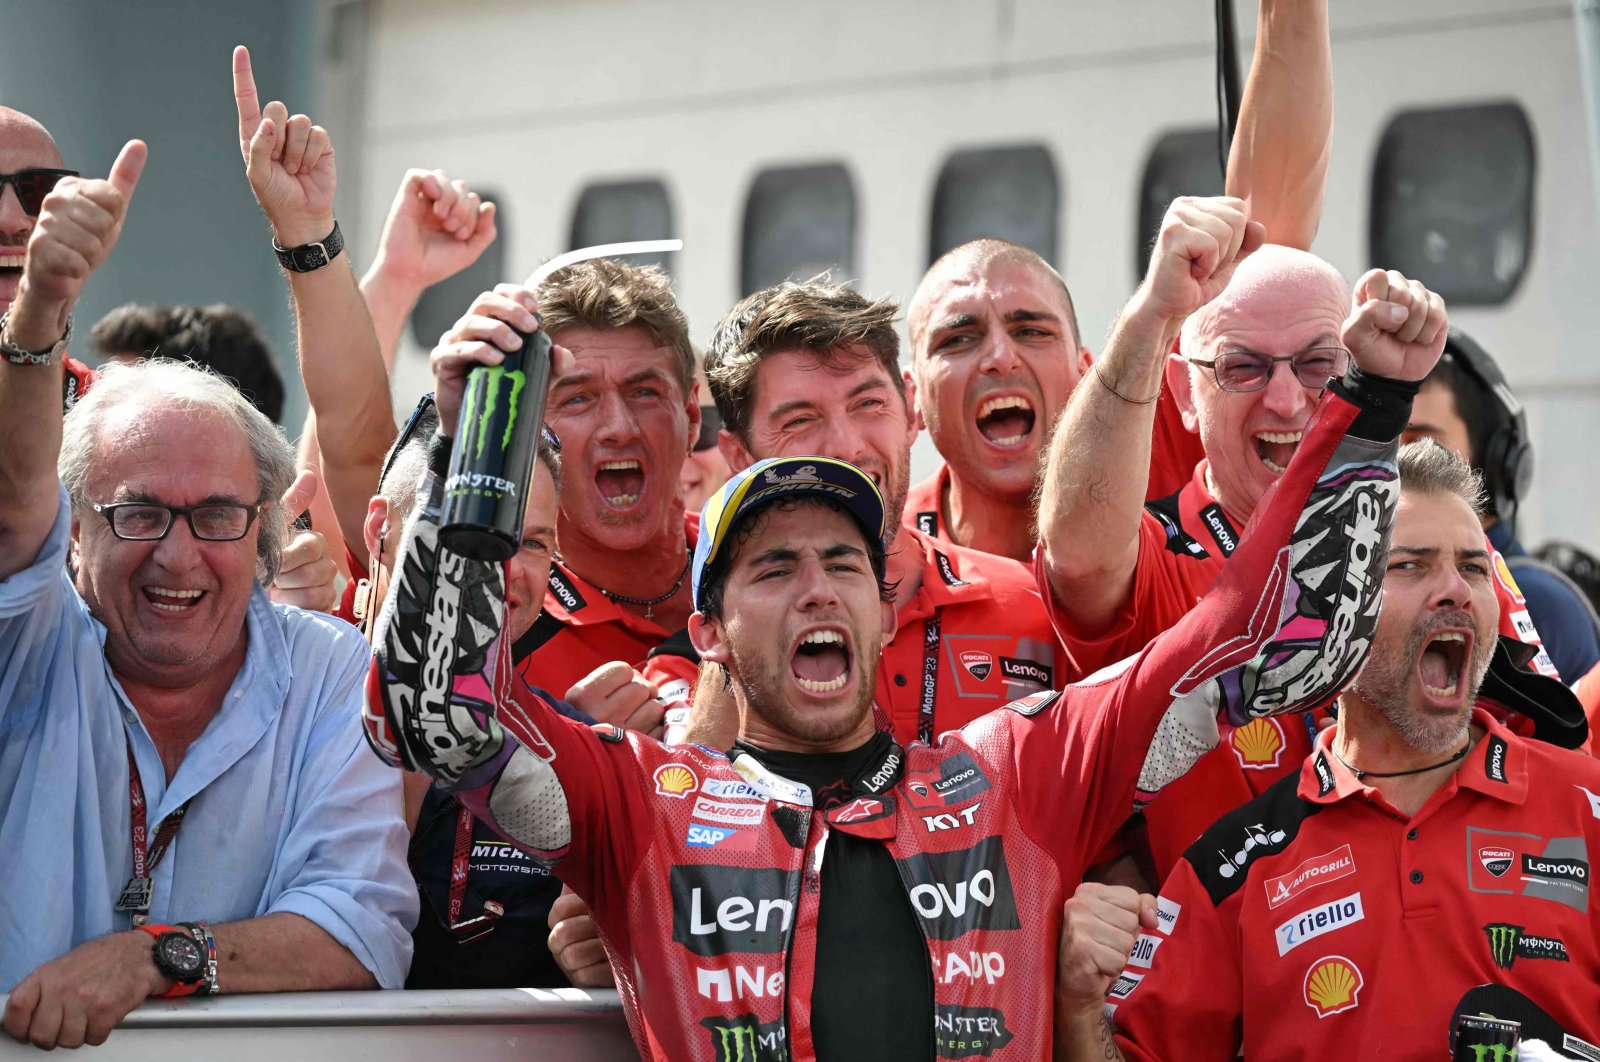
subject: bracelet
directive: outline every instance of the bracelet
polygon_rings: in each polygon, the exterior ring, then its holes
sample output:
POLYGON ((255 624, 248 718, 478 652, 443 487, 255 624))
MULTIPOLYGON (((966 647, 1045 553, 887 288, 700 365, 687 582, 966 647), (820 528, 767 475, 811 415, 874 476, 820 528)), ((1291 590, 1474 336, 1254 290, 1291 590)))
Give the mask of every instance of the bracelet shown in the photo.
POLYGON ((1152 404, 1159 400, 1161 392, 1159 388, 1154 396, 1146 399, 1136 399, 1128 397, 1117 390, 1104 378, 1100 371, 1098 362, 1091 361, 1091 369, 1095 377, 1104 388, 1119 399, 1130 404, 1141 405, 1152 404))
POLYGON ((17 346, 9 339, 9 307, 6 312, 0 315, 0 355, 12 364, 23 366, 51 365, 57 352, 65 351, 72 333, 72 322, 69 316, 65 331, 59 340, 43 351, 30 351, 17 346))
POLYGON ((191 934, 198 945, 207 956, 206 974, 195 990, 195 994, 218 994, 220 990, 217 978, 217 958, 216 941, 208 924, 204 922, 181 922, 177 925, 191 934))

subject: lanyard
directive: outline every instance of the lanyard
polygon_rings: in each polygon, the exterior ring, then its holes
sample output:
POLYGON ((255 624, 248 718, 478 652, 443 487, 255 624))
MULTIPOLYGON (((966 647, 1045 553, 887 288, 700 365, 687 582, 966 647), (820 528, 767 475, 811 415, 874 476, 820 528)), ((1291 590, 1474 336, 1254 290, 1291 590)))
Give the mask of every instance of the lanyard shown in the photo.
POLYGON ((464 922, 460 921, 465 895, 470 862, 474 822, 474 818, 467 806, 461 805, 457 815, 448 897, 448 929, 460 945, 472 943, 486 936, 493 930, 496 920, 504 914, 504 907, 491 899, 484 902, 484 914, 464 922))
POLYGON ((152 876, 179 829, 193 799, 186 801, 164 819, 158 828, 153 842, 149 840, 146 797, 130 740, 126 744, 129 772, 130 818, 130 845, 132 852, 133 871, 115 905, 116 911, 133 911, 133 923, 137 926, 147 923, 153 889, 152 876))
POLYGON ((939 611, 936 607, 925 622, 923 679, 918 728, 918 738, 926 744, 932 744, 934 727, 934 710, 937 698, 941 622, 939 611))

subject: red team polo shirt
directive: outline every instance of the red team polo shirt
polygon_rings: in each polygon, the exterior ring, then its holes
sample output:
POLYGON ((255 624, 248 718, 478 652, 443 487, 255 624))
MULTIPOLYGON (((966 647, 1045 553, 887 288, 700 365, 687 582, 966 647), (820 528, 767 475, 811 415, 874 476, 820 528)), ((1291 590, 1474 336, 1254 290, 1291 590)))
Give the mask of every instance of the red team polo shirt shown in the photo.
POLYGON ((1440 790, 1409 820, 1329 755, 1330 732, 1298 774, 1220 820, 1188 850, 1161 892, 1158 931, 1142 935, 1106 1003, 1128 1059, 1225 1058, 1274 1059, 1443 1059, 1453 1009, 1466 990, 1484 983, 1501 983, 1528 995, 1574 1035, 1600 1040, 1600 911, 1591 895, 1591 852, 1600 851, 1600 766, 1590 757, 1518 737, 1478 709, 1473 720, 1484 736, 1440 790))
POLYGON ((1032 574, 1019 562, 935 539, 913 527, 903 527, 893 549, 917 552, 923 560, 923 577, 918 593, 897 608, 898 629, 893 640, 882 648, 876 688, 876 705, 902 743, 964 726, 981 715, 1031 693, 1057 689, 1068 681, 1065 653, 1055 637, 1032 574))

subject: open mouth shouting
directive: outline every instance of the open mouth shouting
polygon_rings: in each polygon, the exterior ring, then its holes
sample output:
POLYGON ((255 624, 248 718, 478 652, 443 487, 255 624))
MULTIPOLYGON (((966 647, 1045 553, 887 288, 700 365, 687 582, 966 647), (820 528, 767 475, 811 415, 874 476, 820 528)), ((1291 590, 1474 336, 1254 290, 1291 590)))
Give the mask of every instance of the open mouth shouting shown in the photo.
POLYGON ((849 684, 852 673, 852 657, 846 632, 838 627, 813 628, 803 634, 792 652, 790 670, 796 684, 805 693, 819 697, 826 697, 839 693, 849 684))
POLYGON ((1418 660, 1417 671, 1424 695, 1429 703, 1441 707, 1457 707, 1468 679, 1467 672, 1473 637, 1472 633, 1456 629, 1445 629, 1433 634, 1424 644, 1418 660))
POLYGON ((989 398, 979 406, 975 420, 978 431, 983 438, 996 447, 1005 448, 1019 447, 1026 443, 1033 432, 1037 417, 1034 404, 1024 395, 1007 395, 989 398))
POLYGON ((180 614, 196 608, 205 595, 207 591, 191 589, 187 590, 152 586, 144 586, 141 591, 143 598, 158 612, 173 614, 180 614))
POLYGON ((1279 476, 1285 472, 1294 455, 1303 436, 1303 431, 1264 431, 1255 433, 1254 442, 1257 455, 1270 472, 1279 476))
POLYGON ((21 251, 14 253, 0 253, 0 276, 10 275, 19 276, 23 270, 25 255, 21 251))
POLYGON ((596 469, 594 480, 599 494, 609 506, 615 509, 627 509, 636 504, 643 493, 645 478, 641 462, 635 459, 600 461, 596 469))

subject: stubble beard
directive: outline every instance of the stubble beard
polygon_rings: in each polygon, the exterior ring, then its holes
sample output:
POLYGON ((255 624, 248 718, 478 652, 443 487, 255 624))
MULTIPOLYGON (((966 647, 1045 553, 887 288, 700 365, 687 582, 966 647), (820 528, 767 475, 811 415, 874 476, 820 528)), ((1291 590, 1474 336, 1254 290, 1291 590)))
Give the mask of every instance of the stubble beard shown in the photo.
POLYGON ((1474 638, 1474 657, 1468 661, 1462 680, 1468 683, 1469 692, 1462 710, 1445 715, 1438 714, 1417 703, 1417 691, 1413 683, 1422 648, 1438 628, 1431 626, 1412 633, 1401 654, 1384 652, 1378 645, 1350 689, 1375 708, 1409 746, 1425 754, 1440 754, 1456 750, 1464 741, 1469 729, 1472 708, 1494 652, 1495 638, 1474 638))
MULTIPOLYGON (((838 741, 849 735, 871 711, 874 683, 866 680, 872 676, 857 673, 857 698, 847 712, 828 712, 824 714, 793 706, 785 695, 791 681, 785 673, 787 662, 780 659, 751 659, 736 649, 732 649, 734 681, 748 710, 763 719, 778 731, 808 743, 821 744, 838 741)), ((852 661, 852 666, 859 667, 859 661, 852 661)))

